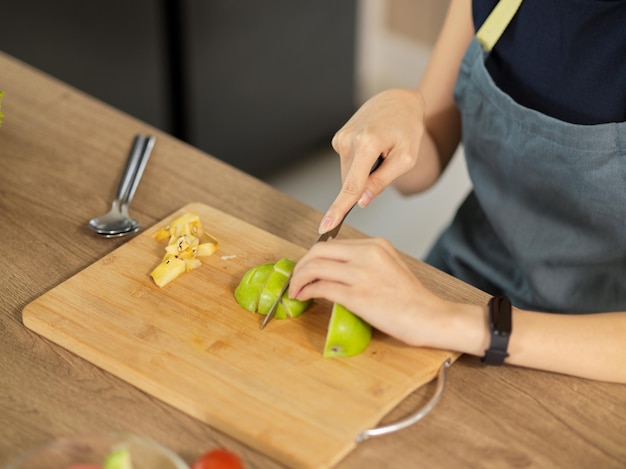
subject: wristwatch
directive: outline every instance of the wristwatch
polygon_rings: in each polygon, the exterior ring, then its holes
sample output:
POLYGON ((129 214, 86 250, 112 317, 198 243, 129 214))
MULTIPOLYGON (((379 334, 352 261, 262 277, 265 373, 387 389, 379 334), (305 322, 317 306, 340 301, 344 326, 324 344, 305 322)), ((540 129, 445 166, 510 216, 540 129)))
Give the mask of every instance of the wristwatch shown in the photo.
POLYGON ((489 313, 488 317, 490 334, 490 345, 481 359, 483 363, 491 365, 501 365, 509 355, 507 351, 509 339, 512 331, 512 310, 510 301, 505 296, 495 296, 488 302, 489 313))

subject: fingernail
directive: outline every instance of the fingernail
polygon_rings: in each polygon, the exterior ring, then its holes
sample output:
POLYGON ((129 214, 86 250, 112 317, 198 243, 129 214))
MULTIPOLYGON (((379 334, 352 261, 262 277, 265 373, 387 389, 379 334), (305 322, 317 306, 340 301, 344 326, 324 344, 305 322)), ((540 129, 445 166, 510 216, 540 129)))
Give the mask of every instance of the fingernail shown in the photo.
POLYGON ((318 233, 321 234, 325 233, 330 227, 332 223, 332 218, 327 215, 323 217, 323 218, 318 229, 318 233))
POLYGON ((358 201, 357 204, 358 202, 359 207, 363 208, 367 206, 372 200, 374 196, 372 192, 368 189, 365 189, 364 193, 362 195, 358 201))

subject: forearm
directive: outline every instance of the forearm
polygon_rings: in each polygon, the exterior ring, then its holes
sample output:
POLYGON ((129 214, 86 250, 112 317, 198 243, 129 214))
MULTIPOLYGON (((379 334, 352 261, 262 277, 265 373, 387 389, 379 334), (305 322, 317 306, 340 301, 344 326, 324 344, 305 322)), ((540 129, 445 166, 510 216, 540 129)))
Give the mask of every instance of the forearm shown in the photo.
POLYGON ((613 381, 626 383, 626 312, 588 314, 582 315, 550 314, 525 311, 515 309, 513 319, 513 332, 511 338, 509 363, 605 381, 613 381))
POLYGON ((440 154, 437 146, 431 134, 426 130, 423 135, 420 145, 419 155, 415 166, 408 172, 402 175, 393 181, 392 185, 397 191, 403 195, 409 195, 421 192, 429 188, 436 182, 443 171, 447 162, 440 154))
POLYGON ((434 117, 426 117, 425 128, 420 145, 416 164, 412 169, 395 180, 392 186, 403 195, 409 195, 421 192, 431 187, 439 178, 447 166, 459 145, 460 141, 460 119, 456 109, 450 109, 445 119, 446 127, 442 128, 432 121, 434 117))
MULTIPOLYGON (((626 312, 601 313, 580 315, 540 313, 513 308, 512 316, 513 326, 508 348, 509 356, 505 362, 509 364, 555 372, 597 380, 626 383, 626 312)), ((487 307, 454 303, 449 303, 447 314, 439 315, 441 322, 437 328, 441 334, 433 334, 433 343, 428 345, 483 357, 490 341, 487 318, 488 314, 487 307)))
POLYGON ((462 57, 474 34, 473 22, 471 15, 471 2, 467 0, 457 0, 451 2, 441 32, 435 45, 427 68, 416 91, 422 97, 424 106, 424 131, 415 165, 412 170, 395 180, 393 186, 401 193, 406 195, 421 192, 434 184, 445 169, 456 150, 461 139, 461 118, 453 98, 453 93, 462 57))

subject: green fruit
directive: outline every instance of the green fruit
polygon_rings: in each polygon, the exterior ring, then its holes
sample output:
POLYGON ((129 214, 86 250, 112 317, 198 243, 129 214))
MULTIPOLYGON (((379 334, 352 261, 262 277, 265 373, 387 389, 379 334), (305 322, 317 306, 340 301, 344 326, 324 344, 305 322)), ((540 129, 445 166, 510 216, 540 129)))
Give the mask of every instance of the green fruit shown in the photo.
POLYGON ((294 261, 288 258, 282 258, 274 264, 274 270, 281 273, 286 276, 289 276, 293 270, 296 264, 294 261))
POLYGON ((329 323, 323 355, 325 357, 349 357, 359 354, 365 350, 370 343, 372 332, 371 326, 359 317, 352 313, 340 304, 334 303, 329 323))
MULTIPOLYGON (((263 314, 267 314, 275 301, 277 296, 288 280, 290 275, 296 263, 288 258, 283 258, 274 264, 266 264, 253 268, 246 272, 235 290, 235 299, 246 310, 263 314)), ((286 291, 277 307, 275 318, 280 319, 299 316, 307 309, 311 302, 310 300, 304 302, 289 298, 286 291)))
POLYGON ((256 312, 258 309, 259 298, 269 276, 274 270, 274 264, 265 264, 252 268, 246 272, 235 290, 235 297, 238 303, 246 310, 252 312, 256 312))
POLYGON ((103 466, 103 469, 132 469, 132 464, 129 450, 126 448, 122 448, 118 449, 115 449, 109 453, 105 459, 103 466))

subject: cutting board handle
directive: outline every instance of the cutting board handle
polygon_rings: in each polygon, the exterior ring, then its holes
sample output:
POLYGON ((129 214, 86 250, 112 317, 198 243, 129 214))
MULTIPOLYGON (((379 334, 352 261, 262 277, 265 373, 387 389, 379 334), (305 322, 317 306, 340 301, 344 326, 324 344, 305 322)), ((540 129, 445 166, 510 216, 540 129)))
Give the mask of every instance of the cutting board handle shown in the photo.
POLYGON ((362 431, 356 438, 356 443, 359 443, 369 438, 395 432, 403 429, 416 423, 430 413, 438 403, 442 396, 445 387, 447 371, 451 364, 451 359, 447 358, 442 364, 439 369, 437 380, 437 386, 435 392, 429 401, 415 413, 399 421, 386 425, 362 431))

